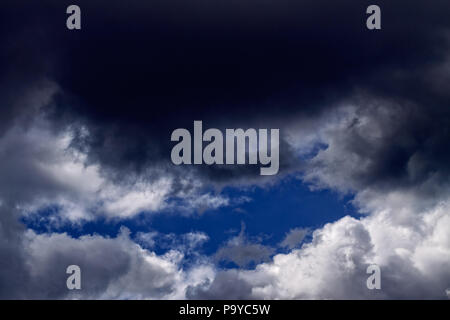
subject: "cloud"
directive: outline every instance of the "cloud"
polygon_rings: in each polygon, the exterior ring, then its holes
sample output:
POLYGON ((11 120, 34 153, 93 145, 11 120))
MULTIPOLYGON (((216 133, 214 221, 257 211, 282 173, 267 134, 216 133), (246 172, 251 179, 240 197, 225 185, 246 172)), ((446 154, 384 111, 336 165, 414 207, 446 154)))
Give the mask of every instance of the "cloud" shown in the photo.
POLYGON ((381 212, 369 217, 358 219, 346 217, 314 231, 312 242, 288 253, 275 255, 272 261, 260 264, 253 270, 221 271, 211 283, 204 283, 188 290, 189 298, 216 297, 219 288, 226 285, 222 280, 232 278, 237 290, 229 290, 221 298, 272 299, 419 299, 427 298, 444 299, 450 280, 450 253, 448 227, 449 223, 448 204, 444 204, 417 217, 419 230, 393 222, 393 212, 381 212), (366 269, 369 264, 378 264, 381 269, 381 290, 369 290, 366 286, 367 277, 366 269), (247 288, 244 294, 239 292, 240 288, 247 288))
MULTIPOLYGON (((38 126, 24 131, 14 127, 3 136, 0 145, 5 151, 3 164, 23 163, 21 171, 3 170, 21 184, 3 188, 3 192, 24 191, 17 198, 4 198, 2 204, 2 240, 1 255, 10 257, 3 265, 2 281, 11 289, 2 293, 4 297, 87 298, 278 298, 286 299, 311 298, 445 298, 450 281, 450 246, 448 228, 450 224, 447 191, 445 183, 446 167, 436 166, 432 174, 418 175, 415 154, 404 162, 406 172, 393 180, 391 174, 381 175, 371 180, 373 168, 379 168, 375 151, 390 134, 376 127, 383 124, 377 113, 361 110, 367 118, 351 122, 345 116, 323 136, 326 147, 310 160, 305 176, 317 188, 334 188, 342 192, 357 190, 354 202, 367 215, 358 219, 346 217, 313 232, 312 241, 285 254, 278 254, 270 258, 274 250, 259 243, 247 240, 244 226, 239 235, 229 240, 216 254, 216 259, 235 262, 241 269, 220 271, 207 264, 194 265, 191 270, 182 270, 183 248, 192 250, 207 239, 207 235, 199 233, 186 234, 183 241, 185 245, 159 256, 142 248, 130 239, 125 230, 116 239, 97 236, 84 236, 76 239, 64 234, 37 234, 30 230, 23 235, 24 229, 16 220, 19 213, 8 203, 19 203, 35 199, 33 193, 21 188, 23 182, 39 173, 43 176, 39 181, 39 196, 50 198, 62 194, 69 199, 94 192, 107 183, 96 168, 79 164, 73 154, 67 151, 67 137, 52 134, 38 126), (68 294, 64 286, 64 265, 73 264, 76 260, 87 272, 88 285, 80 295, 68 294), (366 266, 374 262, 382 269, 382 290, 374 292, 365 288, 366 266), (357 165, 339 162, 350 149, 357 165), (353 142, 356 136, 372 149, 361 149, 353 142), (27 281, 26 290, 20 280, 10 274, 18 274, 27 281), (95 183, 87 186, 82 183, 82 174, 87 179, 95 183), (345 174, 333 167, 338 161, 345 174), (35 168, 32 175, 26 173, 26 167, 35 168), (255 264, 255 269, 243 269, 251 263, 255 264), (50 144, 41 143, 39 139, 55 142, 50 144), (55 167, 60 167, 62 171, 53 171, 55 167), (51 174, 61 172, 62 177, 51 174), (12 145, 26 147, 15 149, 12 145), (361 165, 368 161, 370 165, 361 165)), ((301 232, 295 230, 290 232, 282 243, 292 246, 301 232)), ((152 236, 137 238, 147 239, 151 245, 152 236)), ((421 161, 438 163, 422 157, 421 161)), ((350 108, 344 114, 358 110, 350 108)))
MULTIPOLYGON (((24 290, 28 289, 28 297, 51 298, 129 299, 145 299, 178 298, 183 297, 186 286, 194 281, 195 277, 186 278, 185 271, 180 268, 179 263, 183 256, 182 252, 172 250, 161 256, 142 248, 131 240, 126 229, 122 229, 121 233, 115 238, 107 238, 100 236, 83 236, 77 239, 71 237, 66 234, 35 234, 32 230, 27 231, 24 242, 24 248, 27 253, 28 259, 27 263, 32 281, 24 286, 24 290), (73 264, 80 266, 82 274, 82 291, 69 291, 66 287, 67 274, 65 272, 67 266, 73 264), (44 294, 40 291, 45 287, 44 294)), ((201 269, 205 279, 211 272, 208 266, 198 266, 199 270, 192 270, 193 275, 201 269)))
POLYGON ((260 4, 255 12, 253 1, 238 5, 228 2, 221 11, 211 4, 199 0, 196 6, 187 5, 181 1, 158 1, 151 7, 134 0, 126 10, 127 16, 136 28, 133 33, 123 27, 126 23, 111 23, 113 16, 123 21, 123 8, 101 2, 81 1, 78 5, 91 14, 84 18, 89 27, 81 37, 56 28, 51 21, 60 21, 60 5, 49 1, 33 6, 34 10, 20 10, 26 14, 43 16, 47 19, 27 19, 28 25, 10 19, 12 12, 30 4, 21 1, 5 5, 2 19, 11 27, 2 31, 5 59, 2 63, 7 71, 4 81, 8 86, 3 100, 10 102, 4 119, 12 119, 19 113, 27 113, 29 103, 18 103, 15 94, 24 91, 22 83, 41 83, 43 78, 57 86, 58 91, 43 110, 54 126, 60 128, 71 126, 75 135, 70 145, 85 154, 87 165, 101 165, 102 173, 121 181, 129 176, 163 176, 168 172, 176 176, 172 182, 174 189, 189 188, 199 182, 219 187, 274 183, 274 179, 259 177, 257 166, 195 166, 178 168, 170 164, 170 133, 177 128, 191 128, 194 120, 204 120, 205 126, 218 128, 253 127, 281 128, 281 165, 279 177, 302 168, 303 163, 298 159, 299 143, 306 149, 314 147, 316 115, 332 113, 336 107, 353 99, 356 92, 368 92, 367 98, 408 99, 423 107, 415 114, 419 115, 430 104, 446 105, 445 72, 441 64, 448 68, 448 35, 447 2, 438 0, 432 8, 419 1, 409 1, 410 15, 402 15, 401 24, 395 14, 404 12, 403 4, 384 1, 378 4, 385 10, 382 35, 367 32, 363 22, 368 2, 355 3, 348 0, 333 4, 322 1, 294 4, 290 1, 260 4), (302 132, 302 139, 291 139, 287 131, 293 122, 307 127, 302 132), (179 180, 180 176, 190 176, 189 184, 179 180), (87 55, 84 48, 97 48, 87 55), (19 61, 29 61, 22 69, 19 61))
POLYGON ((287 249, 292 249, 300 245, 304 240, 311 232, 310 229, 306 228, 296 228, 289 230, 282 242, 281 241, 280 246, 285 247, 289 248, 287 249))
POLYGON ((25 266, 26 256, 23 252, 21 242, 21 236, 24 230, 24 226, 17 221, 14 208, 9 208, 5 202, 0 202, 0 264, 1 268, 0 277, 0 297, 9 298, 23 294, 21 290, 22 283, 29 281, 29 276, 25 266))
MULTIPOLYGON (((155 2, 151 7, 131 0, 123 20, 124 8, 104 3, 80 0, 87 28, 80 34, 72 34, 60 27, 62 7, 51 0, 30 5, 28 1, 5 2, 0 18, 7 27, 0 30, 1 50, 0 101, 2 105, 0 121, 0 293, 1 297, 72 298, 371 298, 446 298, 450 282, 448 225, 450 116, 448 83, 449 39, 449 1, 435 1, 432 6, 422 1, 396 2, 379 0, 384 13, 382 33, 369 33, 364 27, 364 12, 369 2, 340 1, 335 3, 278 1, 259 3, 256 12, 252 1, 237 4, 229 2, 217 10, 212 3, 155 2), (51 221, 67 220, 75 222, 98 218, 130 219, 142 212, 154 213, 186 206, 189 212, 241 203, 209 189, 219 190, 226 186, 244 187, 276 183, 280 180, 259 177, 256 166, 212 167, 174 167, 170 162, 170 132, 179 127, 190 128, 194 120, 203 120, 208 128, 255 127, 281 128, 281 175, 300 172, 312 190, 329 189, 355 196, 353 203, 364 215, 358 219, 346 217, 313 231, 311 242, 271 258, 273 249, 246 237, 243 230, 216 252, 216 259, 235 262, 242 269, 220 270, 200 262, 187 271, 181 267, 184 253, 198 249, 208 236, 197 232, 168 243, 175 248, 160 257, 133 242, 125 230, 114 239, 90 234, 77 238, 57 233, 39 234, 27 229, 17 220, 24 214, 35 214, 49 206, 59 207, 51 221), (79 296, 65 292, 65 265, 79 262, 88 282, 79 296), (366 265, 376 262, 382 269, 382 290, 374 292, 365 288, 366 265), (15 19, 19 10, 24 19, 15 19)), ((282 243, 289 248, 302 237, 299 230, 290 232, 282 243)), ((135 240, 151 249, 155 236, 151 233, 139 235, 135 240)))
POLYGON ((170 178, 153 181, 140 181, 116 183, 110 180, 101 173, 101 168, 97 165, 85 165, 85 154, 70 148, 71 134, 70 130, 57 134, 52 132, 45 121, 41 120, 26 128, 15 126, 6 132, 4 136, 0 138, 1 161, 0 172, 3 177, 0 187, 0 197, 15 201, 25 211, 32 212, 46 206, 57 204, 61 206, 61 215, 70 220, 75 221, 81 219, 92 219, 91 209, 96 209, 98 215, 113 217, 128 217, 144 211, 155 211, 164 207, 166 197, 171 191, 170 178))
POLYGON ((205 242, 209 240, 209 236, 206 234, 202 232, 190 232, 182 236, 190 249, 196 248, 205 242))
MULTIPOLYGON (((354 94, 355 89, 363 89, 378 96, 407 97, 425 103, 429 87, 442 87, 446 77, 439 73, 431 81, 428 75, 436 73, 436 62, 444 60, 448 26, 448 2, 438 0, 432 8, 419 1, 408 2, 409 15, 402 15, 401 24, 395 15, 404 13, 404 4, 380 0, 379 5, 384 9, 382 34, 369 33, 364 26, 365 10, 370 2, 341 1, 333 4, 323 1, 294 4, 290 1, 264 2, 255 10, 253 0, 244 4, 226 3, 220 11, 211 3, 196 1, 196 5, 188 5, 180 1, 157 1, 152 7, 135 0, 127 7, 125 21, 123 8, 101 1, 95 2, 82 0, 78 5, 90 14, 82 17, 88 26, 82 37, 54 25, 54 21, 60 21, 61 4, 45 1, 26 11, 27 2, 19 1, 5 5, 1 19, 10 27, 1 31, 6 58, 1 66, 8 70, 6 81, 15 77, 8 87, 9 97, 31 79, 46 77, 60 88, 54 102, 44 110, 57 126, 80 126, 88 129, 89 135, 79 135, 72 144, 86 153, 89 164, 100 164, 110 175, 125 177, 130 173, 145 174, 149 167, 167 169, 172 145, 169 138, 175 128, 191 128, 194 120, 203 120, 206 126, 219 128, 252 127, 285 128, 285 123, 300 117, 307 118, 331 109, 354 94), (15 9, 25 13, 27 24, 19 23, 13 19, 15 9), (128 26, 131 22, 135 27, 131 33, 128 26), (31 16, 41 16, 46 18, 35 20, 31 16)), ((259 177, 256 166, 200 166, 183 169, 183 174, 192 170, 198 178, 217 185, 265 183, 272 180, 259 177)), ((296 170, 298 162, 282 131, 280 176, 296 170)), ((446 90, 433 90, 433 96, 443 103, 446 90)))
POLYGON ((288 128, 291 144, 298 154, 306 159, 302 172, 303 181, 309 184, 312 190, 332 189, 342 194, 354 194, 353 203, 364 215, 358 218, 346 217, 313 231, 311 242, 282 254, 277 254, 269 262, 259 263, 253 270, 220 271, 213 282, 201 284, 188 290, 189 298, 217 297, 221 286, 226 286, 225 279, 233 279, 246 294, 228 289, 226 298, 273 299, 445 299, 450 281, 449 202, 449 176, 448 155, 445 148, 449 126, 447 110, 438 104, 425 107, 407 99, 387 99, 361 93, 342 105, 308 119, 300 119, 299 123, 292 122, 288 128), (366 267, 371 264, 378 264, 381 269, 382 289, 378 291, 368 290, 366 286, 366 267))
MULTIPOLYGON (((192 232, 181 237, 179 246, 173 246, 160 255, 150 251, 148 244, 141 246, 130 238, 130 231, 123 227, 115 238, 96 235, 85 235, 75 238, 65 233, 55 233, 49 232, 39 234, 30 229, 26 229, 18 220, 21 212, 7 201, 1 201, 0 206, 0 255, 1 259, 0 288, 0 298, 5 299, 170 299, 181 299, 185 297, 187 288, 209 281, 214 277, 215 269, 206 259, 199 259, 189 266, 184 265, 185 256, 209 239, 205 234, 192 232), (82 291, 69 291, 66 286, 66 267, 73 264, 80 266, 82 274, 82 291)), ((137 238, 147 240, 152 238, 138 233, 137 238)))
POLYGON ((203 244, 209 240, 209 236, 205 232, 194 231, 183 234, 176 234, 174 233, 164 234, 157 231, 152 231, 148 232, 138 232, 134 238, 134 240, 142 246, 146 248, 150 248, 152 249, 156 246, 163 249, 170 250, 174 249, 184 253, 185 255, 189 254, 196 255, 194 256, 199 257, 197 250, 201 248, 203 244))
POLYGON ((103 167, 99 164, 88 163, 86 154, 72 146, 74 132, 71 127, 60 130, 53 130, 48 120, 41 116, 29 122, 27 126, 15 125, 9 128, 0 139, 0 173, 3 178, 0 184, 0 199, 6 199, 20 207, 21 213, 29 216, 51 207, 55 208, 56 216, 51 217, 55 223, 62 223, 66 220, 77 223, 101 217, 127 219, 142 213, 153 213, 165 210, 179 211, 184 214, 234 205, 247 201, 247 198, 230 199, 219 192, 213 193, 205 191, 201 182, 194 183, 192 178, 187 175, 181 178, 172 173, 154 176, 151 167, 146 174, 135 175, 131 174, 119 180, 105 173, 103 167))
MULTIPOLYGON (((223 279, 232 277, 234 282, 243 282, 238 286, 247 288, 245 299, 420 299, 426 298, 445 299, 450 280, 449 204, 448 165, 446 151, 442 149, 446 138, 448 116, 438 120, 439 126, 428 112, 439 111, 430 107, 426 110, 416 105, 401 105, 381 99, 377 105, 345 106, 338 108, 331 114, 325 113, 313 121, 320 124, 311 142, 322 145, 308 160, 303 172, 303 180, 311 185, 312 190, 329 189, 344 193, 354 194, 353 204, 364 214, 360 218, 345 217, 312 232, 312 241, 287 253, 275 255, 270 262, 259 263, 253 270, 221 271, 213 282, 200 285, 188 291, 191 298, 215 297, 223 279), (366 267, 371 264, 377 264, 381 268, 382 289, 378 291, 368 290, 366 286, 366 267)), ((230 291, 228 297, 238 297, 238 292, 230 291)), ((300 143, 297 149, 301 154, 305 149, 300 143)))
MULTIPOLYGON (((45 203, 58 203, 67 208, 67 217, 75 220, 88 217, 93 207, 112 216, 124 218, 143 210, 155 210, 166 205, 165 197, 139 197, 140 193, 165 192, 165 183, 152 185, 148 177, 120 181, 108 174, 103 176, 100 164, 86 162, 86 154, 76 148, 71 149, 72 131, 51 131, 44 118, 25 128, 11 126, 1 138, 2 170, 8 184, 1 184, 2 206, 2 239, 1 255, 11 257, 4 265, 2 279, 11 290, 2 294, 6 297, 32 297, 43 293, 36 288, 45 287, 44 297, 69 297, 60 284, 66 275, 62 273, 54 279, 47 276, 65 269, 54 261, 72 264, 77 258, 86 270, 93 270, 91 285, 80 298, 199 298, 203 297, 248 298, 445 298, 449 282, 448 193, 448 171, 443 141, 446 137, 445 116, 440 126, 434 129, 429 112, 440 111, 437 107, 428 111, 417 105, 402 105, 392 101, 380 100, 379 104, 343 106, 302 121, 328 123, 311 135, 311 143, 323 145, 305 161, 303 176, 313 189, 330 188, 343 193, 355 193, 354 204, 366 215, 358 219, 347 217, 313 231, 311 243, 272 258, 273 249, 246 238, 243 227, 239 235, 229 240, 214 256, 218 260, 235 262, 242 269, 220 270, 203 263, 206 259, 201 256, 189 271, 181 268, 184 247, 193 249, 208 237, 201 234, 185 235, 184 244, 173 250, 160 257, 140 247, 125 233, 113 239, 97 236, 86 236, 76 239, 64 234, 35 234, 16 222, 21 210, 45 203), (367 291, 365 268, 372 263, 378 264, 382 271, 382 291, 367 291), (109 267, 100 266, 97 260, 87 258, 85 252, 100 252, 102 263, 115 256, 121 257, 109 267), (24 289, 12 272, 28 280, 28 290, 24 289), (146 278, 155 280, 152 284, 142 283, 146 278)), ((169 188, 166 195, 175 194, 195 204, 195 193, 190 182, 175 176, 186 185, 178 182, 176 192, 169 188)), ((209 192, 196 203, 229 204, 229 200, 218 200, 209 192)), ((310 153, 315 147, 292 143, 292 148, 301 154, 310 153)), ((291 127, 292 142, 296 141, 295 127, 291 127)), ((152 236, 143 238, 151 245, 152 236)))
POLYGON ((253 242, 246 237, 245 232, 245 224, 242 222, 240 234, 229 239, 225 245, 218 249, 215 255, 215 259, 219 261, 225 261, 232 262, 240 267, 246 267, 252 264, 257 264, 263 261, 267 261, 273 253, 274 249, 268 246, 263 245, 257 242, 253 242))
MULTIPOLYGON (((58 298, 169 298, 282 299, 317 298, 321 299, 400 298, 445 298, 450 278, 450 253, 448 227, 449 223, 448 204, 441 204, 417 217, 415 211, 409 213, 416 218, 416 229, 395 221, 393 213, 385 210, 360 219, 346 217, 314 231, 312 241, 286 254, 275 255, 271 261, 257 264, 255 269, 249 270, 242 269, 218 270, 206 263, 200 263, 183 270, 180 265, 184 252, 173 249, 160 256, 144 249, 131 240, 126 228, 114 239, 100 236, 83 236, 77 239, 64 234, 37 234, 31 230, 27 231, 22 244, 28 263, 21 265, 28 281, 10 287, 17 290, 3 293, 8 297, 15 296, 12 292, 21 297, 58 298), (79 264, 83 271, 83 290, 79 292, 68 292, 65 286, 65 267, 70 264, 79 264), (382 274, 382 291, 368 290, 365 285, 367 277, 366 267, 374 263, 380 266, 382 274)), ((183 237, 194 245, 205 240, 205 235, 191 233, 183 237)))
POLYGON ((247 299, 251 294, 252 289, 251 284, 241 278, 242 273, 235 269, 231 269, 225 272, 219 272, 212 278, 197 285, 192 285, 187 287, 186 298, 191 299, 207 299, 211 300, 226 299, 231 299, 235 300, 242 299, 247 299))

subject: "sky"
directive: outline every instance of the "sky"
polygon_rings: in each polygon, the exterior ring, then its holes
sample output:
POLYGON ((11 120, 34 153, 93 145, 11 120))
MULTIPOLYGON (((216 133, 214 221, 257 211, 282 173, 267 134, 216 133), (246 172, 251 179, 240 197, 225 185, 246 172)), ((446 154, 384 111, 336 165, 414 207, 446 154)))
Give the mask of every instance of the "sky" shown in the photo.
POLYGON ((104 1, 76 0, 81 10, 81 30, 66 29, 66 8, 76 2, 5 0, 0 6, 0 299, 446 299, 450 297, 450 26, 448 1, 376 1, 381 9, 381 30, 366 29, 368 1, 204 0, 104 1), (172 132, 179 127, 192 131, 194 122, 200 120, 205 128, 279 128, 280 168, 276 175, 260 176, 259 165, 176 165, 171 162, 172 132), (80 266, 82 290, 67 290, 67 266, 80 266), (368 265, 381 267, 381 290, 369 290, 366 285, 368 265))

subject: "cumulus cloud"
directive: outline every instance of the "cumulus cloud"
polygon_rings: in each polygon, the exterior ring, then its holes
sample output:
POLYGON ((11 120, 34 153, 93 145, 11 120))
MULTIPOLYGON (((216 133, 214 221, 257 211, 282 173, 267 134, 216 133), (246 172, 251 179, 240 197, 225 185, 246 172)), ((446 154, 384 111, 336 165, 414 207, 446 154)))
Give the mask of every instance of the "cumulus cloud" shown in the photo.
MULTIPOLYGON (((322 145, 317 152, 308 158, 302 176, 314 189, 331 188, 343 193, 355 193, 354 205, 367 215, 358 219, 346 217, 314 231, 311 242, 296 248, 306 230, 291 230, 281 244, 293 250, 273 257, 274 249, 246 238, 244 228, 215 253, 215 259, 232 262, 242 268, 234 270, 217 270, 200 257, 191 269, 185 270, 181 267, 184 255, 208 239, 207 235, 200 233, 185 234, 180 241, 171 241, 169 247, 175 248, 160 257, 148 250, 154 244, 155 234, 139 234, 135 240, 147 244, 142 247, 132 241, 125 230, 115 238, 96 236, 83 236, 77 239, 64 234, 37 234, 30 230, 26 231, 16 220, 22 210, 31 211, 47 203, 58 203, 67 208, 67 217, 74 220, 85 219, 92 213, 87 208, 96 208, 98 212, 122 218, 147 210, 151 211, 171 205, 164 201, 171 190, 170 180, 160 180, 152 187, 148 179, 122 183, 103 175, 99 164, 87 163, 83 151, 70 149, 71 131, 52 132, 44 120, 26 128, 10 127, 0 140, 3 173, 10 183, 2 185, 2 226, 4 230, 1 255, 12 257, 4 265, 2 280, 12 290, 1 293, 6 297, 16 297, 80 298, 314 298, 445 298, 450 281, 450 257, 447 173, 444 155, 432 157, 439 149, 442 128, 426 130, 429 143, 412 139, 416 125, 424 126, 430 124, 413 113, 417 106, 400 106, 388 103, 372 108, 357 106, 340 107, 332 114, 321 114, 315 121, 328 123, 314 133, 310 143, 322 145), (79 295, 66 293, 64 265, 74 264, 77 260, 83 269, 93 273, 86 276, 91 284, 79 295), (382 269, 382 291, 369 291, 365 285, 367 265, 377 263, 382 269), (391 163, 398 148, 390 149, 393 141, 406 150, 399 163, 391 163), (27 289, 11 276, 13 272, 28 280, 27 289), (43 297, 39 286, 46 288, 43 297)), ((180 188, 177 194, 193 207, 205 203, 211 206, 229 205, 231 201, 217 198, 210 192, 196 198, 191 188, 180 188)), ((315 148, 292 145, 300 154, 309 153, 315 148)), ((296 128, 290 128, 294 137, 296 128)))
POLYGON ((0 140, 1 159, 2 163, 0 172, 4 178, 0 184, 0 193, 2 197, 18 203, 24 211, 32 212, 47 205, 59 204, 61 208, 61 215, 73 221, 80 219, 91 219, 92 217, 88 212, 95 207, 99 215, 126 217, 138 214, 143 211, 155 211, 164 207, 166 197, 170 191, 170 178, 157 180, 153 182, 116 183, 106 178, 101 172, 101 168, 97 165, 85 165, 85 155, 70 148, 71 136, 71 131, 56 134, 49 129, 45 121, 38 121, 28 128, 15 126, 6 132, 0 140))
POLYGON ((186 286, 207 280, 212 274, 212 269, 209 265, 197 266, 194 270, 184 271, 178 264, 183 258, 183 253, 176 250, 170 250, 166 254, 159 256, 152 252, 144 249, 131 240, 127 229, 122 229, 116 238, 107 238, 95 235, 73 238, 65 234, 37 234, 30 230, 25 234, 24 249, 27 255, 27 266, 29 270, 31 282, 23 284, 23 292, 27 294, 27 298, 74 298, 107 299, 164 299, 184 298, 186 286), (78 265, 82 273, 82 291, 68 291, 66 285, 67 274, 65 272, 68 265, 78 265))
POLYGON ((46 119, 39 117, 27 126, 12 126, 0 139, 0 173, 3 178, 0 184, 0 197, 16 203, 24 214, 32 214, 47 207, 56 206, 58 215, 55 219, 60 218, 72 221, 91 220, 102 216, 108 218, 129 218, 144 212, 148 213, 179 208, 183 213, 188 214, 194 211, 203 211, 241 203, 249 200, 245 198, 232 200, 218 193, 205 192, 201 183, 189 183, 189 177, 178 179, 178 183, 189 184, 189 188, 180 189, 174 185, 175 175, 155 176, 151 174, 138 176, 130 174, 126 179, 118 180, 104 173, 100 164, 88 164, 84 153, 71 147, 75 135, 70 128, 60 131, 53 130, 46 119), (181 201, 168 201, 175 197, 181 201))
POLYGON ((188 267, 184 265, 185 256, 209 239, 204 233, 194 232, 183 235, 176 241, 181 245, 173 246, 160 255, 153 252, 147 243, 140 245, 141 240, 149 241, 151 236, 139 233, 135 239, 131 239, 129 229, 122 228, 117 236, 111 237, 96 235, 85 235, 75 238, 65 233, 37 233, 31 229, 27 229, 16 219, 21 213, 3 201, 0 206, 0 255, 1 259, 0 288, 0 298, 5 299, 178 299, 185 298, 188 288, 210 281, 214 276, 216 268, 205 259, 199 260, 188 267), (77 265, 82 269, 81 291, 69 291, 66 286, 66 268, 70 265, 77 265))
POLYGON ((266 299, 394 299, 428 298, 444 299, 450 279, 450 253, 448 228, 449 224, 448 204, 443 204, 417 217, 415 213, 410 213, 419 221, 414 225, 421 227, 417 229, 394 222, 392 217, 395 213, 384 211, 362 219, 346 217, 314 231, 312 242, 290 252, 274 256, 273 261, 258 265, 254 270, 222 271, 215 277, 213 282, 203 283, 196 287, 188 289, 188 293, 191 298, 215 297, 219 288, 228 286, 225 282, 241 283, 223 297, 229 298, 266 299), (373 263, 381 267, 381 290, 370 290, 366 287, 367 267, 373 263), (239 288, 247 288, 242 292, 239 288))
MULTIPOLYGON (((245 298, 262 299, 380 299, 419 299, 426 298, 445 299, 450 281, 450 265, 448 164, 444 160, 447 156, 440 142, 446 135, 446 118, 438 127, 426 111, 414 105, 397 105, 387 101, 379 101, 379 105, 338 107, 332 114, 323 114, 313 122, 322 123, 310 141, 320 146, 307 162, 303 172, 303 180, 310 184, 311 189, 330 189, 355 195, 353 203, 364 215, 358 218, 346 217, 315 230, 312 234, 312 241, 285 254, 275 255, 271 261, 258 264, 254 270, 220 271, 225 275, 218 276, 211 282, 189 289, 190 297, 215 297, 220 287, 226 285, 223 281, 241 282, 240 287, 246 288, 245 298), (382 290, 368 290, 366 286, 366 267, 372 263, 381 267, 382 290), (416 136, 418 126, 427 133, 423 136, 416 136)), ((289 245, 297 236, 303 240, 306 231, 288 233, 281 245, 289 245)), ((306 149, 300 144, 296 148, 301 155, 306 149)), ((238 292, 230 291, 229 298, 240 296, 238 292)), ((296 132, 296 127, 290 127, 291 132, 296 132)))

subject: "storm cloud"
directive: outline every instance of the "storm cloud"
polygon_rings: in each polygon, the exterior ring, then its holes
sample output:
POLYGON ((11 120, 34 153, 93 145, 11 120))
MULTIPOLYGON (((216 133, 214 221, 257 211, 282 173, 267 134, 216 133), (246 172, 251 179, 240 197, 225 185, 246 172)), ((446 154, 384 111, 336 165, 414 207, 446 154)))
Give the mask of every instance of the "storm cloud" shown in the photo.
MULTIPOLYGON (((249 1, 241 2, 227 1, 213 2, 197 1, 193 3, 157 1, 147 4, 132 0, 125 10, 115 3, 79 1, 83 12, 83 29, 79 32, 71 32, 63 28, 65 3, 44 2, 29 7, 27 2, 4 3, 2 22, 10 26, 3 37, 4 62, 17 82, 50 78, 60 89, 46 109, 49 116, 59 125, 83 126, 84 130, 72 144, 87 151, 89 162, 100 162, 114 173, 146 170, 150 167, 166 166, 170 157, 170 133, 177 128, 191 128, 194 120, 203 120, 207 127, 274 127, 283 129, 287 119, 307 118, 354 97, 356 90, 366 90, 377 97, 412 100, 420 105, 418 113, 436 113, 448 100, 445 88, 445 73, 440 72, 439 63, 445 59, 448 45, 448 3, 439 0, 431 6, 419 1, 405 3, 379 2, 383 9, 383 28, 381 32, 369 32, 365 27, 365 9, 368 5, 364 2, 343 1, 333 4, 323 1, 291 2, 249 1), (23 12, 24 18, 11 20, 15 12, 23 12), (441 75, 429 79, 433 72, 441 75)), ((229 168, 204 166, 196 172, 212 181, 241 180, 244 175, 255 179, 256 168, 249 166, 229 168)), ((299 164, 289 144, 282 143, 281 171, 286 172, 299 164)), ((14 85, 9 76, 3 80, 10 86, 14 85)), ((364 107, 370 108, 370 102, 364 100, 364 107)), ((6 90, 10 96, 15 88, 6 90)))

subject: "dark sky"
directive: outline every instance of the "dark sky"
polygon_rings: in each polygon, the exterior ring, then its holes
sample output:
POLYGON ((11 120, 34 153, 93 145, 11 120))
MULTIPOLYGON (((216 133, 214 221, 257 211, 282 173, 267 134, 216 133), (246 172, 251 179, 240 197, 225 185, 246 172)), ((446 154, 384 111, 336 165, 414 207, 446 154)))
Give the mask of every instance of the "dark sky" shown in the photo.
MULTIPOLYGON (((422 1, 397 2, 379 1, 382 11, 382 31, 369 31, 365 27, 367 1, 256 1, 133 1, 127 1, 126 9, 119 1, 81 1, 77 3, 82 9, 82 31, 70 31, 64 28, 66 1, 43 1, 30 5, 28 1, 3 2, 2 15, 2 94, 6 99, 14 92, 26 91, 27 84, 47 79, 56 82, 60 90, 48 107, 49 116, 58 124, 84 124, 93 133, 90 139, 77 139, 81 147, 88 148, 91 161, 100 161, 117 168, 140 170, 148 164, 167 160, 170 148, 169 134, 177 127, 191 128, 194 120, 203 120, 206 127, 280 127, 295 115, 308 117, 356 98, 358 93, 399 101, 405 100, 420 104, 421 112, 439 113, 449 99, 445 92, 430 98, 430 80, 424 69, 445 59, 448 21, 448 1, 434 1, 432 7, 422 1)), ((282 166, 287 169, 292 165, 290 150, 285 145, 282 166)), ((14 106, 6 106, 2 122, 8 122, 10 115, 20 111, 14 106)), ((207 168, 209 177, 224 177, 222 171, 207 168)))

